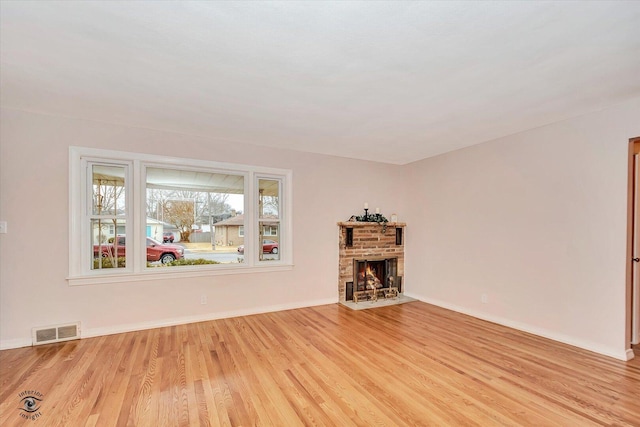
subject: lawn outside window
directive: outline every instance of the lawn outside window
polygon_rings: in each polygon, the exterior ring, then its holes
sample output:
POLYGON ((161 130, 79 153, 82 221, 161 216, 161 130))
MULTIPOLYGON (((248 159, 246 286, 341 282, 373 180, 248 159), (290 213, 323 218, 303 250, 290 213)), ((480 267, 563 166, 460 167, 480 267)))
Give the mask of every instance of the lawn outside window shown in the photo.
POLYGON ((274 271, 292 268, 291 209, 291 171, 253 166, 76 147, 70 147, 70 240, 69 283, 75 285, 144 280, 160 277, 177 277, 274 271))

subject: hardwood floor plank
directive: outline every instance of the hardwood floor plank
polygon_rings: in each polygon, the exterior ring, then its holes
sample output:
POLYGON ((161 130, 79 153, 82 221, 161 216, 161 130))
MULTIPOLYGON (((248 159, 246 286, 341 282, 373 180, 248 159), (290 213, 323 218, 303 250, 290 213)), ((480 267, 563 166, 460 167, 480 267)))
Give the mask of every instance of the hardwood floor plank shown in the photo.
POLYGON ((44 395, 37 423, 44 426, 416 426, 465 426, 640 426, 640 359, 623 362, 420 302, 356 311, 337 304, 191 324, 0 352, 0 426, 23 426, 26 420, 20 416, 20 392, 34 389, 44 395))

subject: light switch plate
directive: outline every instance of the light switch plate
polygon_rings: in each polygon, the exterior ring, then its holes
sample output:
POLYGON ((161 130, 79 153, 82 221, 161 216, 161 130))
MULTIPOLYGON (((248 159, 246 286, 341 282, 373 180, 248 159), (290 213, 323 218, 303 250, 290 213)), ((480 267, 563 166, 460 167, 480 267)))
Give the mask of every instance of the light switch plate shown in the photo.
POLYGON ((7 222, 5 221, 0 221, 0 234, 6 234, 7 232, 7 222))

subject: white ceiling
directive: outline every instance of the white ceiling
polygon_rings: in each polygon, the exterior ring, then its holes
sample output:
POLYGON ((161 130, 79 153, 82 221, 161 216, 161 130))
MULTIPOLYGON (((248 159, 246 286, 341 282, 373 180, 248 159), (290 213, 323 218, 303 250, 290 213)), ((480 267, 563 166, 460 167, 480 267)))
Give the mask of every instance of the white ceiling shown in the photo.
POLYGON ((3 1, 0 5, 1 103, 3 107, 62 115, 275 147, 402 164, 594 111, 640 95, 640 2, 213 2, 112 2, 3 1))

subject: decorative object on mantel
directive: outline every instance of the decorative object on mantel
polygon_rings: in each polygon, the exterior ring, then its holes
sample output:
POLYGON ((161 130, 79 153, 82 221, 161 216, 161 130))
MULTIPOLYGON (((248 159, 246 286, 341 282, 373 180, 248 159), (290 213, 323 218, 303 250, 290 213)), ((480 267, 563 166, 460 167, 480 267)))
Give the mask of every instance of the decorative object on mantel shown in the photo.
POLYGON ((368 204, 366 201, 364 204, 364 215, 359 216, 353 215, 350 217, 349 221, 366 222, 375 222, 382 225, 382 234, 386 233, 388 219, 381 214, 379 208, 376 208, 374 214, 368 214, 368 204))

